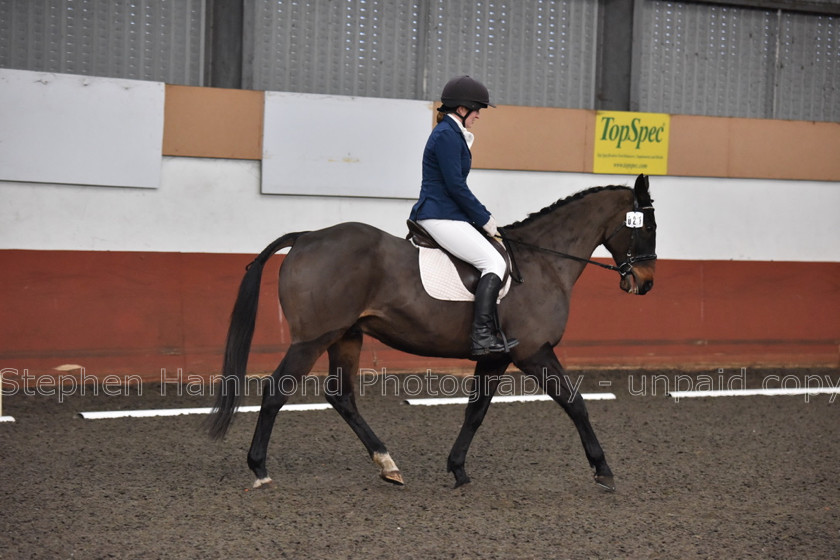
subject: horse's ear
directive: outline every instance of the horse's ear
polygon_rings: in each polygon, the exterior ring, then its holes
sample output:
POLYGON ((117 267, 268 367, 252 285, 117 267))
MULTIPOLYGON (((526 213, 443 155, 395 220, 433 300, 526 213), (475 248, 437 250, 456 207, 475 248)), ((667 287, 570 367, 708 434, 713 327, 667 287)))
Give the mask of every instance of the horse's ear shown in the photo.
POLYGON ((643 174, 639 174, 636 180, 634 188, 634 195, 638 204, 643 207, 652 205, 652 200, 649 191, 649 177, 643 174))

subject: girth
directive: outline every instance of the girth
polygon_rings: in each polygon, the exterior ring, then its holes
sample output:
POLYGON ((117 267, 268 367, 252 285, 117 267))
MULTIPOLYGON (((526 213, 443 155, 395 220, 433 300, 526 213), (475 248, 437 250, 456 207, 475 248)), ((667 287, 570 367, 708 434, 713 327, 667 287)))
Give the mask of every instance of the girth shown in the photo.
MULTIPOLYGON (((469 292, 474 294, 480 277, 480 271, 472 265, 456 257, 447 251, 437 243, 434 239, 423 227, 413 220, 407 220, 408 233, 406 237, 415 247, 421 247, 433 249, 439 249, 447 255, 454 265, 462 282, 469 292)), ((511 261, 510 256, 501 243, 491 238, 487 238, 491 245, 498 251, 505 261, 506 268, 502 283, 505 284, 510 274, 511 266, 511 261)))

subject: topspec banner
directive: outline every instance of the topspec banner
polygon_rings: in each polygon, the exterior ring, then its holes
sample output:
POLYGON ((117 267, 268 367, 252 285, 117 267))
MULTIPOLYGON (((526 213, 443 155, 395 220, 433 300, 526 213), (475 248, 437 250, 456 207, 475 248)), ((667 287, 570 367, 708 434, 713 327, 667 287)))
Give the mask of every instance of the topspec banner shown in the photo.
POLYGON ((593 173, 631 174, 642 173, 656 175, 667 175, 667 167, 670 114, 603 111, 597 111, 596 118, 593 169, 593 173))

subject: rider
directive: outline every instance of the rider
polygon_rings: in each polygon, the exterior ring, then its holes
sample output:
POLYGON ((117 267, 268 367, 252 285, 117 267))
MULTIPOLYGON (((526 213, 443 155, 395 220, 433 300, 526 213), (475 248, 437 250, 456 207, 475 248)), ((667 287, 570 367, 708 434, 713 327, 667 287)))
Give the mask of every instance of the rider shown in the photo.
MULTIPOLYGON (((496 330, 496 304, 506 267, 505 261, 478 227, 489 236, 499 236, 495 219, 469 189, 466 179, 471 167, 471 146, 475 137, 469 130, 480 116, 480 111, 490 106, 489 91, 481 82, 465 75, 453 78, 443 88, 436 126, 427 140, 422 159, 422 181, 419 199, 411 210, 410 219, 419 223, 446 251, 478 268, 481 276, 475 292, 474 317, 471 336, 473 357, 507 351, 504 342, 496 330)), ((519 344, 516 339, 507 339, 507 349, 519 344)))

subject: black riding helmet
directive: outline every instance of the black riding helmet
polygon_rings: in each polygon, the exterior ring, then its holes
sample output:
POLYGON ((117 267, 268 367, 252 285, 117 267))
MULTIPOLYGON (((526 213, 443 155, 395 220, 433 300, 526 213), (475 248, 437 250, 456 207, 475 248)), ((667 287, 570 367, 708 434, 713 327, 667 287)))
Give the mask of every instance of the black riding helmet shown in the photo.
POLYGON ((443 89, 441 96, 441 101, 442 105, 438 110, 442 112, 452 112, 460 106, 464 106, 471 111, 482 109, 496 106, 490 103, 489 91, 483 84, 467 75, 464 75, 453 78, 447 82, 443 89))

